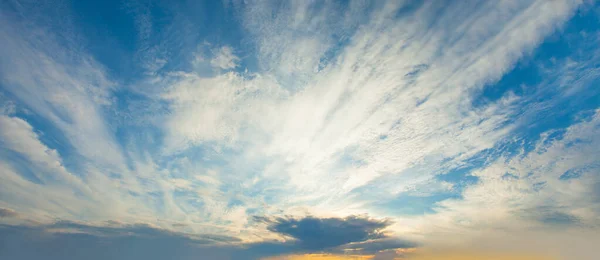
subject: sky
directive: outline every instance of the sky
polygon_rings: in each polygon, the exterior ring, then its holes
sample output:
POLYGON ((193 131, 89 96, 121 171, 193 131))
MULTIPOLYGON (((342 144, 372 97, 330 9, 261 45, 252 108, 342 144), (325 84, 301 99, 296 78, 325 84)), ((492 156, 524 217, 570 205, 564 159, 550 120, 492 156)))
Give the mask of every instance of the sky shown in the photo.
POLYGON ((379 0, 302 1, 248 0, 199 1, 185 0, 67 1, 6 0, 0 2, 0 259, 262 259, 596 259, 600 231, 600 4, 592 0, 451 1, 379 0))

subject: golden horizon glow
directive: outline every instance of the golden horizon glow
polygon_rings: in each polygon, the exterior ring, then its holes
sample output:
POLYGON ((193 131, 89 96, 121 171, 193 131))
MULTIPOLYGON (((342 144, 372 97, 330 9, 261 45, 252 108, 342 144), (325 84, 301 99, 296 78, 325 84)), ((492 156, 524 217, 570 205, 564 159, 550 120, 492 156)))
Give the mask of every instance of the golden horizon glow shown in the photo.
POLYGON ((264 260, 364 260, 371 259, 375 256, 371 255, 344 255, 324 254, 305 254, 301 255, 292 255, 280 256, 261 259, 264 260))

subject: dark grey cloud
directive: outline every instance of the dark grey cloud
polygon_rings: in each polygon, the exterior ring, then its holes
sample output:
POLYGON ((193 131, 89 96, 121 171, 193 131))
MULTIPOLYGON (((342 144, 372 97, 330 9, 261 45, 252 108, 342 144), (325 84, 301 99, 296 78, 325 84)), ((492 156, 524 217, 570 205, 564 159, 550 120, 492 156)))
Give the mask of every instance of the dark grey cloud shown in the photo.
POLYGON ((159 237, 164 238, 168 237, 172 240, 178 240, 189 243, 198 244, 208 244, 224 242, 227 243, 240 242, 240 239, 230 236, 211 234, 205 234, 201 236, 197 236, 175 232, 168 230, 154 227, 144 223, 131 224, 127 225, 122 224, 115 226, 115 224, 120 222, 111 222, 114 226, 93 226, 83 223, 79 223, 71 221, 59 221, 57 222, 43 227, 46 229, 73 229, 86 234, 100 236, 142 236, 148 238, 159 237))
POLYGON ((173 223, 172 226, 178 228, 185 227, 189 226, 187 224, 183 223, 173 223))
POLYGON ((251 260, 260 259, 271 256, 289 254, 303 251, 294 244, 275 242, 263 242, 247 244, 241 244, 238 238, 219 235, 205 235, 197 236, 161 229, 144 224, 125 225, 117 221, 108 221, 109 226, 95 226, 69 221, 61 221, 48 225, 10 225, 0 224, 0 259, 9 259, 32 260, 42 259, 47 260, 74 260, 78 259, 101 260, 107 259, 122 260, 156 260, 169 259, 192 260, 208 259, 223 260, 251 260))
POLYGON ((343 245, 354 242, 360 242, 375 239, 380 239, 385 237, 382 231, 392 223, 388 220, 379 220, 366 217, 356 216, 351 216, 344 218, 318 218, 309 216, 300 219, 292 218, 274 218, 256 217, 255 220, 266 223, 270 231, 284 235, 296 239, 296 244, 303 249, 312 250, 320 250, 337 247, 343 245))
POLYGON ((0 224, 0 259, 14 259, 31 260, 36 259, 55 260, 88 259, 92 260, 111 259, 121 260, 186 259, 192 260, 203 259, 256 259, 260 258, 244 258, 242 252, 243 248, 231 243, 218 243, 214 241, 237 241, 237 239, 220 236, 212 236, 193 238, 186 235, 155 228, 143 224, 118 227, 96 227, 78 223, 68 222, 59 222, 51 225, 39 226, 16 226, 0 224), (65 230, 65 232, 56 232, 56 230, 65 230))
POLYGON ((11 209, 5 208, 0 208, 0 218, 9 217, 17 217, 18 215, 19 214, 15 211, 11 209))
POLYGON ((85 259, 96 260, 105 259, 126 260, 181 259, 185 260, 210 259, 226 260, 233 259, 260 259, 271 256, 304 253, 316 253, 320 252, 339 253, 350 250, 360 254, 371 254, 385 250, 412 246, 412 244, 385 236, 381 231, 392 223, 387 220, 378 220, 365 217, 352 216, 345 218, 325 218, 307 217, 299 219, 293 218, 273 218, 257 217, 256 220, 267 224, 270 230, 296 239, 288 242, 263 242, 244 244, 236 237, 221 235, 203 235, 199 236, 162 229, 141 223, 128 225, 117 221, 109 221, 103 226, 94 226, 84 223, 69 221, 61 221, 46 225, 21 225, 17 226, 0 224, 0 259, 34 259, 57 260, 85 259))

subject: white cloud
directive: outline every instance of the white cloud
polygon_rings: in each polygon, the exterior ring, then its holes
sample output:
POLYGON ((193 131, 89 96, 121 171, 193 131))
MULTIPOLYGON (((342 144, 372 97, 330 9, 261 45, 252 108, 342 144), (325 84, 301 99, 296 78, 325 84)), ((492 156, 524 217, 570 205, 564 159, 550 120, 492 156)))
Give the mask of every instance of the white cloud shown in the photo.
POLYGON ((211 59, 210 63, 213 67, 222 69, 224 70, 233 69, 239 66, 238 64, 240 59, 234 54, 233 55, 233 50, 231 47, 227 46, 222 46, 224 47, 219 48, 212 59, 211 59))
MULTIPOLYGON (((416 232, 423 237, 429 246, 455 246, 469 248, 484 246, 496 249, 522 249, 519 236, 537 239, 539 243, 530 244, 532 250, 546 250, 549 244, 555 244, 564 241, 565 236, 576 238, 598 239, 599 237, 590 233, 593 229, 597 233, 600 211, 600 201, 598 197, 600 179, 597 173, 600 169, 597 161, 600 151, 597 137, 600 133, 600 110, 591 119, 569 126, 561 140, 552 140, 546 139, 552 132, 545 132, 533 151, 527 153, 523 152, 511 158, 501 157, 485 168, 475 171, 474 175, 480 178, 478 183, 467 188, 462 194, 463 198, 447 200, 439 203, 435 213, 410 220, 413 224, 412 228, 397 227, 405 232, 416 232), (575 170, 579 175, 571 180, 560 177, 575 170), (448 239, 447 234, 462 234, 460 239, 448 239)), ((581 255, 582 259, 591 259, 589 253, 593 247, 585 243, 577 246, 578 250, 564 246, 555 247, 551 253, 557 256, 566 257, 573 253, 581 255)))
POLYGON ((42 30, 36 35, 24 28, 22 24, 17 23, 6 18, 1 18, 0 34, 5 39, 1 54, 0 64, 3 88, 10 93, 21 103, 33 112, 48 120, 68 138, 75 149, 88 158, 92 158, 95 162, 111 167, 123 167, 124 163, 118 146, 111 135, 109 127, 105 124, 101 109, 112 104, 111 93, 115 85, 106 78, 104 70, 92 59, 84 55, 74 55, 58 45, 51 35, 42 30))
POLYGON ((19 118, 4 116, 0 116, 0 144, 3 149, 7 149, 24 157, 27 161, 12 160, 16 157, 7 157, 0 160, 0 170, 2 197, 5 203, 13 203, 12 206, 32 215, 27 216, 32 220, 47 220, 47 214, 51 214, 53 217, 78 218, 81 211, 85 209, 99 214, 103 209, 94 209, 89 206, 95 205, 102 205, 99 194, 87 185, 84 180, 68 171, 62 164, 62 160, 56 150, 49 148, 38 140, 38 134, 34 133, 31 125, 19 118), (41 183, 35 183, 25 178, 22 174, 33 174, 32 178, 38 179, 41 183), (30 171, 22 171, 27 167, 30 171))
POLYGON ((17 160, 8 153, 3 152, 0 169, 1 186, 3 202, 27 214, 27 219, 35 221, 51 221, 57 218, 79 220, 99 220, 117 218, 139 219, 139 216, 131 216, 127 211, 129 207, 143 208, 143 206, 131 200, 128 196, 124 196, 129 189, 135 188, 131 183, 124 189, 115 185, 114 180, 110 180, 104 168, 100 171, 95 171, 92 166, 86 168, 86 172, 81 172, 74 174, 64 167, 62 159, 56 150, 48 147, 39 140, 39 136, 29 124, 20 118, 4 116, 0 116, 0 147, 23 157, 26 161, 17 160), (32 177, 40 181, 31 181, 32 177), (29 174, 35 175, 30 177, 24 177, 29 174))
POLYGON ((218 141, 226 143, 233 143, 239 140, 242 129, 247 125, 251 125, 263 123, 268 123, 266 118, 250 118, 264 113, 273 113, 267 109, 272 108, 277 97, 286 94, 275 83, 271 78, 258 75, 252 79, 247 79, 235 73, 231 72, 211 78, 206 78, 191 74, 182 74, 177 76, 180 80, 169 88, 168 92, 164 94, 164 98, 173 102, 172 108, 174 112, 167 122, 166 130, 169 134, 166 143, 172 147, 186 147, 190 144, 198 144, 202 142, 218 141))
MULTIPOLYGON (((0 71, 2 91, 9 94, 16 111, 26 112, 42 129, 36 129, 22 118, 2 115, 2 148, 24 157, 29 163, 11 161, 3 155, 1 168, 3 202, 21 212, 27 212, 30 218, 40 221, 50 221, 54 218, 100 220, 119 218, 132 220, 144 218, 127 212, 131 208, 145 209, 127 191, 139 189, 139 180, 127 169, 125 157, 114 135, 114 130, 106 118, 114 101, 112 93, 116 85, 107 78, 105 70, 96 61, 76 47, 68 49, 58 43, 72 43, 72 38, 62 38, 50 32, 44 27, 36 27, 6 14, 4 9, 0 15, 0 35, 6 39, 0 53, 0 71), (77 165, 75 174, 66 169, 57 150, 40 141, 40 135, 45 135, 58 147, 71 154, 77 165), (42 184, 31 182, 22 176, 28 172, 35 174, 42 184), (122 174, 123 179, 115 180, 110 176, 115 173, 122 174)), ((74 38, 68 25, 61 36, 74 38)))
MULTIPOLYGON (((41 169, 45 169, 59 173, 62 181, 66 181, 76 187, 81 185, 80 181, 66 171, 62 165, 61 159, 56 150, 50 149, 40 142, 37 135, 33 131, 32 127, 26 122, 18 118, 4 116, 0 116, 0 135, 3 147, 7 148, 21 154, 25 155, 33 164, 39 164, 41 169)), ((35 177, 44 180, 51 176, 45 176, 44 174, 40 174, 35 177)))
MULTIPOLYGON (((438 14, 442 6, 427 2, 412 14, 392 20, 400 6, 388 5, 379 7, 370 15, 371 20, 363 24, 349 21, 331 6, 283 6, 276 16, 264 15, 274 11, 272 5, 241 5, 248 28, 252 31, 268 76, 272 72, 275 82, 264 76, 254 78, 244 75, 230 73, 210 78, 188 75, 172 86, 165 97, 172 102, 173 116, 167 124, 171 145, 182 147, 215 142, 245 151, 245 158, 270 158, 265 171, 259 178, 281 184, 298 198, 329 200, 342 197, 353 188, 359 187, 382 175, 397 174, 422 163, 437 163, 446 158, 454 158, 457 162, 493 145, 507 135, 513 126, 504 126, 514 110, 518 97, 509 95, 497 103, 475 110, 470 104, 473 93, 485 84, 498 79, 526 52, 532 49, 549 33, 572 14, 577 3, 567 1, 532 1, 528 2, 489 2, 476 7, 462 3, 451 4, 438 14), (329 39, 337 28, 352 36, 347 45, 333 46, 329 39), (318 72, 312 69, 331 47, 340 55, 318 72), (343 153, 358 163, 339 166, 343 153), (290 86, 285 84, 291 72, 298 81, 290 86)), ((236 175, 250 182, 257 176, 236 175)), ((282 208, 292 202, 282 199, 282 208)))

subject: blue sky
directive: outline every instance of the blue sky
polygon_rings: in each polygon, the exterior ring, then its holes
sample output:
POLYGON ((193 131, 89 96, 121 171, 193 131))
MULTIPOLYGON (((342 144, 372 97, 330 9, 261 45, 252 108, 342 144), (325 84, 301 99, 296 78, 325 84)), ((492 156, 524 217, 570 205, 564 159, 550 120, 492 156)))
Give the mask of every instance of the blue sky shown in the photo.
POLYGON ((17 259, 73 259, 94 254, 98 259, 194 259, 201 253, 213 259, 285 259, 286 255, 309 254, 362 255, 386 260, 424 249, 509 250, 546 253, 564 259, 594 259, 592 242, 600 233, 600 6, 593 1, 236 1, 8 1, 0 3, 0 224, 0 256, 17 259))

